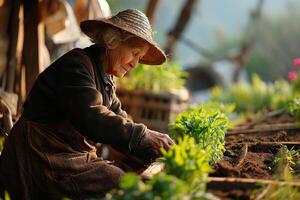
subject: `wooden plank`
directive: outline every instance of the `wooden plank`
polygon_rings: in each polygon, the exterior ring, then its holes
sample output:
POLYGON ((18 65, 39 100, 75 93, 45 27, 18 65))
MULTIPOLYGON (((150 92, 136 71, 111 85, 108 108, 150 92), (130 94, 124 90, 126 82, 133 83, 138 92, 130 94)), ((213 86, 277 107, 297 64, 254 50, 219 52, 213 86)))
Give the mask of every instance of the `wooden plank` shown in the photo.
POLYGON ((25 66, 26 74, 26 93, 28 96, 28 94, 36 79, 39 73, 39 65, 38 42, 38 25, 39 13, 38 0, 31 0, 29 1, 24 1, 24 39, 23 58, 23 62, 25 66))
POLYGON ((17 44, 19 29, 19 14, 21 2, 21 0, 15 0, 12 9, 9 21, 10 26, 8 28, 9 41, 8 56, 8 60, 6 69, 7 69, 6 90, 8 92, 13 92, 15 77, 16 66, 18 62, 17 61, 16 52, 17 48, 17 44))
POLYGON ((262 126, 252 129, 237 130, 233 130, 227 131, 226 136, 232 135, 247 134, 255 133, 260 132, 273 131, 271 132, 276 131, 286 130, 299 129, 300 131, 300 125, 296 123, 284 123, 280 124, 275 124, 262 126))
POLYGON ((261 179, 244 178, 224 177, 208 177, 208 183, 207 185, 208 189, 234 189, 242 188, 249 189, 257 187, 258 184, 269 184, 283 186, 287 186, 285 185, 300 187, 300 181, 295 182, 295 181, 288 182, 284 181, 269 180, 261 179))
POLYGON ((153 163, 145 170, 140 174, 142 178, 147 179, 149 179, 156 175, 164 170, 164 165, 163 163, 155 162, 153 163))
POLYGON ((8 61, 7 57, 9 45, 9 38, 10 36, 8 34, 9 22, 10 14, 12 10, 13 6, 13 2, 9 0, 3 0, 0 9, 0 55, 0 70, 1 86, 3 87, 5 84, 5 80, 4 80, 6 77, 5 73, 7 66, 8 61))
POLYGON ((294 148, 294 150, 296 150, 300 149, 300 142, 288 142, 282 141, 280 142, 249 142, 233 143, 229 143, 225 145, 225 147, 226 149, 226 146, 239 145, 248 145, 249 149, 250 148, 258 146, 268 148, 278 145, 280 146, 283 145, 287 146, 288 149, 294 148))

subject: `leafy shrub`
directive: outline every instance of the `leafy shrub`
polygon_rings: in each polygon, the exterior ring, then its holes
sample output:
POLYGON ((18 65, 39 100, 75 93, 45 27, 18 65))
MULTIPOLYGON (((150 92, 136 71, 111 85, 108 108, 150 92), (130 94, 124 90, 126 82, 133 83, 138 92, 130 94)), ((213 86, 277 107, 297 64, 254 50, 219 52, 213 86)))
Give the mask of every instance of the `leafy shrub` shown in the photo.
MULTIPOLYGON (((274 179, 281 181, 289 182, 291 183, 295 181, 300 181, 294 176, 296 173, 295 168, 298 167, 300 158, 300 150, 289 149, 284 144, 279 150, 275 157, 273 161, 275 172, 274 179)), ((300 199, 300 191, 299 187, 296 187, 291 184, 283 184, 277 183, 279 184, 270 184, 267 186, 260 189, 256 190, 251 194, 252 198, 251 199, 277 200, 285 200, 287 199, 292 200, 296 200, 300 199)))
POLYGON ((194 139, 187 136, 180 140, 177 146, 172 146, 168 152, 163 151, 164 156, 161 161, 165 164, 165 173, 161 173, 157 175, 150 180, 143 182, 140 177, 134 174, 130 173, 125 174, 121 179, 119 185, 121 189, 115 189, 106 195, 105 199, 118 200, 120 199, 125 200, 137 199, 138 200, 151 200, 155 199, 168 200, 195 199, 208 200, 213 198, 213 196, 205 192, 206 179, 211 169, 208 162, 209 158, 209 151, 203 151, 194 141, 194 139))
POLYGON ((106 195, 103 199, 108 200, 133 200, 131 199, 140 200, 151 200, 155 199, 160 200, 170 200, 193 199, 197 199, 206 200, 213 199, 212 195, 200 191, 193 193, 189 193, 189 184, 181 180, 174 176, 163 173, 156 176, 152 179, 144 183, 139 176, 132 173, 127 173, 121 178, 120 183, 120 189, 115 189, 108 193, 106 195))
POLYGON ((255 113, 259 111, 268 109, 275 110, 280 109, 285 107, 287 102, 292 98, 293 90, 291 86, 288 82, 284 80, 280 80, 276 81, 272 84, 267 84, 262 81, 259 76, 254 74, 252 77, 252 83, 238 83, 233 85, 227 89, 222 89, 218 87, 213 88, 211 91, 212 100, 227 103, 233 103, 236 107, 236 111, 240 113, 249 112, 253 112, 255 113))
POLYGON ((163 150, 163 156, 162 161, 165 165, 166 173, 173 175, 180 179, 185 181, 185 182, 189 183, 189 187, 193 190, 198 191, 198 190, 205 191, 205 185, 208 174, 212 171, 209 165, 211 150, 207 149, 205 152, 202 147, 196 144, 194 138, 189 137, 184 135, 183 139, 179 139, 178 145, 172 146, 168 152, 163 150))
POLYGON ((279 150, 273 161, 274 166, 275 170, 275 178, 278 179, 289 180, 291 179, 293 174, 295 174, 299 173, 300 155, 300 150, 296 150, 292 148, 293 149, 288 149, 286 145, 283 145, 279 150))
POLYGON ((284 108, 286 109, 287 103, 292 100, 294 95, 293 93, 293 89, 292 87, 287 81, 283 80, 278 80, 273 83, 273 84, 269 86, 270 90, 271 101, 270 104, 271 109, 276 110, 284 108))
POLYGON ((297 122, 300 122, 300 99, 298 98, 294 98, 293 100, 289 102, 288 106, 288 110, 294 117, 297 122))
POLYGON ((174 176, 168 175, 162 173, 145 183, 141 179, 140 177, 136 175, 131 173, 127 173, 121 178, 119 186, 121 190, 113 190, 110 194, 106 195, 106 199, 110 199, 119 200, 117 199, 128 200, 136 199, 145 200, 150 200, 159 198, 160 199, 180 199, 184 196, 188 194, 188 184, 178 179, 174 176))
POLYGON ((173 89, 181 89, 185 82, 185 78, 187 75, 187 73, 180 70, 180 66, 177 64, 169 64, 167 63, 160 66, 152 66, 140 64, 134 69, 130 73, 129 77, 123 77, 122 79, 118 79, 117 82, 118 86, 129 90, 138 89, 152 91, 154 92, 169 91, 173 89))
POLYGON ((231 126, 230 121, 227 115, 233 110, 233 106, 227 106, 227 107, 222 104, 213 102, 215 103, 211 103, 199 105, 194 108, 189 108, 186 112, 179 114, 176 118, 175 122, 170 124, 170 130, 169 132, 170 136, 177 140, 187 135, 194 138, 196 143, 204 150, 211 149, 211 156, 210 160, 214 163, 218 161, 223 155, 225 141, 224 140, 226 130, 231 126))

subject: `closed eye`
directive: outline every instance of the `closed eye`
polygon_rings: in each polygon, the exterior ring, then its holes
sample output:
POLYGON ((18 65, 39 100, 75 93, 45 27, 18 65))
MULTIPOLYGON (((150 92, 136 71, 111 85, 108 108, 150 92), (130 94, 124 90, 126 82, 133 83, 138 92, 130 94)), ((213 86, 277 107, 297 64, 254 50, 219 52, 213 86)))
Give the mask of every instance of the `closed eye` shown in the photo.
POLYGON ((134 52, 133 55, 135 56, 139 56, 139 52, 134 52))

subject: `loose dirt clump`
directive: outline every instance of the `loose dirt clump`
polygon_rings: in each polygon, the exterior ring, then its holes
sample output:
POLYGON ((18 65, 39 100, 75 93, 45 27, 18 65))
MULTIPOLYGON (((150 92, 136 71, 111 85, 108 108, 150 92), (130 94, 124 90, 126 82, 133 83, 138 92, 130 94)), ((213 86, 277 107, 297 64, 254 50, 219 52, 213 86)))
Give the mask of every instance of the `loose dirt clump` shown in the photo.
POLYGON ((226 177, 254 178, 261 179, 272 179, 273 173, 274 173, 273 166, 272 162, 276 153, 279 148, 279 145, 271 145, 253 144, 248 146, 247 144, 237 144, 233 145, 229 145, 226 147, 226 151, 223 158, 217 165, 213 176, 226 177))

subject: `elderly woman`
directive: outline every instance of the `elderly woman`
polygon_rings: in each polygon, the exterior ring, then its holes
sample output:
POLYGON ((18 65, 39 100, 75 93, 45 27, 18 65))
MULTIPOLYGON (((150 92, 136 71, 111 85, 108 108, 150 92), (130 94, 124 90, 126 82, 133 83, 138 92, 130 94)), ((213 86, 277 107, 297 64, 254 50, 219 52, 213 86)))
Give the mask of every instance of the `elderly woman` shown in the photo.
POLYGON ((75 198, 82 198, 101 195, 118 185, 118 181, 124 173, 122 169, 97 156, 94 144, 99 143, 109 144, 122 152, 127 152, 148 164, 161 155, 160 148, 168 149, 173 142, 168 136, 148 129, 145 125, 135 123, 128 118, 126 113, 121 109, 121 105, 115 93, 115 85, 111 76, 122 77, 139 63, 158 65, 164 62, 166 58, 164 53, 157 46, 152 39, 152 31, 147 17, 140 11, 132 9, 121 12, 109 19, 85 21, 81 23, 81 30, 88 35, 95 44, 85 49, 74 49, 64 55, 48 67, 44 72, 40 74, 25 103, 22 115, 11 131, 6 141, 4 149, 0 158, 0 185, 2 190, 7 190, 13 199, 59 199, 64 196, 75 198))

